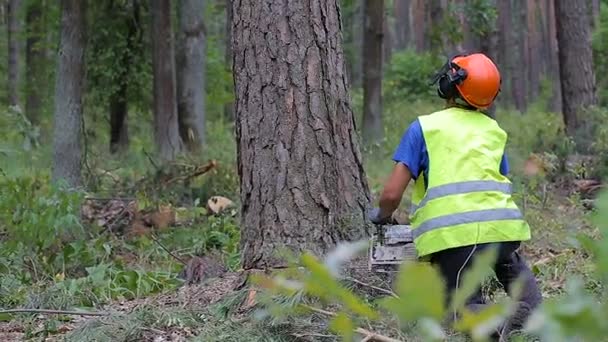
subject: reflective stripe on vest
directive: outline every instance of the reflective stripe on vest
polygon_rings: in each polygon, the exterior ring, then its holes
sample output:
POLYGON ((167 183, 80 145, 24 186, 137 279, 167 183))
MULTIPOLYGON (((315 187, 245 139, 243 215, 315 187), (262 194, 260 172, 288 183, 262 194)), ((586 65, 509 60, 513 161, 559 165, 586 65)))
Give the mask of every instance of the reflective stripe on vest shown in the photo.
POLYGON ((517 209, 490 209, 488 210, 484 210, 460 213, 442 216, 425 221, 418 227, 412 231, 414 239, 415 239, 423 234, 436 229, 468 223, 483 222, 505 220, 523 219, 521 212, 517 209))
POLYGON ((507 194, 511 194, 512 190, 511 184, 509 183, 485 180, 479 181, 469 181, 446 184, 429 189, 422 201, 418 205, 412 204, 410 211, 412 213, 424 206, 425 206, 428 201, 446 196, 476 192, 493 191, 501 192, 507 194))

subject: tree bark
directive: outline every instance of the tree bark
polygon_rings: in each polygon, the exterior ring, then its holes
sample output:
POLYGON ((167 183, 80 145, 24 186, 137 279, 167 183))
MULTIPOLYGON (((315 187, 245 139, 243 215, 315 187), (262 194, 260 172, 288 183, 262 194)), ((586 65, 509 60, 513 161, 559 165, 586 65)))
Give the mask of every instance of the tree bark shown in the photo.
POLYGON ((364 112, 363 115, 363 139, 365 144, 372 144, 380 141, 383 137, 382 110, 382 66, 383 62, 382 55, 384 37, 383 34, 384 0, 366 0, 365 5, 364 30, 363 63, 364 112))
POLYGON ((25 71, 26 93, 25 114, 32 124, 37 125, 40 121, 42 109, 42 103, 45 91, 46 82, 45 59, 46 53, 44 43, 45 29, 42 18, 42 4, 38 1, 29 1, 26 10, 26 27, 28 32, 26 41, 25 56, 26 67, 25 71))
POLYGON ((559 58, 563 107, 563 116, 568 135, 574 136, 577 130, 584 123, 579 117, 586 108, 597 104, 596 83, 593 67, 591 40, 591 23, 586 1, 555 0, 557 26, 557 36, 559 47, 559 58))
POLYGON ((19 86, 20 78, 19 57, 20 53, 18 36, 20 30, 19 19, 19 15, 21 4, 21 0, 8 0, 7 5, 7 12, 8 54, 8 97, 9 105, 15 106, 19 104, 19 86))
MULTIPOLYGON (((224 51, 225 65, 228 71, 232 73, 232 58, 233 60, 232 51, 232 0, 225 0, 226 12, 225 35, 225 42, 224 51)), ((224 105, 224 117, 230 121, 234 121, 234 101, 230 101, 224 105)))
MULTIPOLYGON (((128 85, 131 72, 130 66, 133 62, 132 53, 135 47, 133 46, 138 38, 138 32, 140 24, 140 4, 138 0, 133 0, 131 4, 132 16, 127 19, 127 49, 123 51, 121 58, 124 68, 120 69, 120 73, 118 78, 119 86, 118 90, 110 98, 110 153, 125 152, 128 148, 129 144, 128 123, 128 85)), ((119 10, 127 10, 130 8, 122 8, 119 10)))
POLYGON ((394 0, 395 33, 396 49, 401 50, 408 48, 411 40, 410 19, 410 10, 411 0, 394 0))
POLYGON ((86 0, 61 0, 61 25, 56 87, 55 91, 54 134, 53 145, 54 149, 53 158, 53 181, 65 180, 70 187, 77 187, 82 185, 81 173, 82 165, 81 161, 82 155, 82 103, 84 76, 85 29, 86 7, 86 0))
POLYGON ((313 0, 306 2, 295 0, 270 0, 266 1, 236 0, 233 2, 234 70, 236 102, 238 169, 241 182, 241 200, 242 206, 241 245, 244 269, 262 268, 286 265, 285 261, 274 254, 280 249, 286 248, 296 252, 305 250, 320 255, 340 241, 366 236, 365 212, 370 199, 368 187, 362 164, 352 110, 350 105, 343 53, 339 4, 337 0, 313 0))
POLYGON ((154 105, 154 116, 155 138, 159 155, 165 161, 173 160, 182 150, 182 144, 179 133, 178 124, 175 65, 171 18, 170 0, 151 0, 152 34, 153 87, 154 105))
POLYGON ((178 79, 178 107, 179 129, 181 138, 190 152, 199 152, 204 142, 205 136, 205 31, 203 19, 204 7, 204 0, 179 0, 179 20, 180 34, 178 42, 178 67, 177 71, 178 79))

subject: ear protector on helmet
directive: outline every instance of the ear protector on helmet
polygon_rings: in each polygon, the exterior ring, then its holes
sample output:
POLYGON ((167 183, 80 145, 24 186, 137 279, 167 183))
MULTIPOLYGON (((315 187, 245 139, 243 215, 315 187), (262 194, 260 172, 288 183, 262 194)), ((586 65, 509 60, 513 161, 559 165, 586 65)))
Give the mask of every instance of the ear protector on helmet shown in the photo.
POLYGON ((433 78, 432 84, 438 83, 437 92, 440 97, 446 99, 459 97, 459 93, 456 86, 466 79, 467 75, 467 71, 453 62, 454 58, 466 56, 458 54, 457 55, 451 56, 438 72, 433 78))

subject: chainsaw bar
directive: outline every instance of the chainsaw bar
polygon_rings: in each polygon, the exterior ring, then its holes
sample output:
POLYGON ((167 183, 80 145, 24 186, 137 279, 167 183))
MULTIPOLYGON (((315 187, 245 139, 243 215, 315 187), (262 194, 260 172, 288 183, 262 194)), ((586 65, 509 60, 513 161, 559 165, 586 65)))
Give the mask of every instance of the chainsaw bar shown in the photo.
POLYGON ((370 242, 369 259, 368 267, 370 271, 383 273, 388 272, 397 272, 401 264, 405 261, 417 259, 417 255, 410 226, 408 225, 388 225, 384 226, 377 226, 378 230, 377 234, 373 235, 370 242))

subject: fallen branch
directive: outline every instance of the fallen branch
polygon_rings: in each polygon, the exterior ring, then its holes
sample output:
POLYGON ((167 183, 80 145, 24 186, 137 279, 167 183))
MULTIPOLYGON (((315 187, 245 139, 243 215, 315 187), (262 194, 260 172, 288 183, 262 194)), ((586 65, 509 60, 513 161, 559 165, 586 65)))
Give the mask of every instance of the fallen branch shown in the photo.
MULTIPOLYGON (((354 331, 365 336, 363 340, 369 342, 373 341, 382 342, 403 342, 403 341, 395 339, 379 334, 373 332, 363 328, 357 327, 354 331)), ((314 312, 318 313, 332 317, 336 317, 336 313, 329 311, 321 309, 316 308, 305 304, 300 304, 304 307, 314 312)))
POLYGON ((169 250, 169 249, 162 244, 154 234, 150 234, 150 236, 155 243, 156 243, 165 251, 172 257, 184 265, 187 265, 187 262, 186 262, 182 259, 169 250))
POLYGON ((75 311, 63 310, 38 309, 10 309, 8 310, 0 310, 0 314, 26 313, 54 314, 69 315, 92 316, 108 316, 108 313, 98 312, 75 311))
POLYGON ((398 299, 400 297, 392 291, 384 288, 378 287, 374 285, 363 282, 351 277, 347 277, 346 279, 350 281, 365 287, 368 287, 384 293, 394 297, 398 299))
POLYGON ((217 166, 217 162, 215 160, 211 160, 205 165, 197 167, 194 171, 188 174, 175 177, 163 180, 162 183, 163 186, 167 186, 172 183, 188 180, 199 176, 208 172, 213 169, 217 166))

